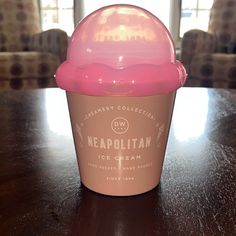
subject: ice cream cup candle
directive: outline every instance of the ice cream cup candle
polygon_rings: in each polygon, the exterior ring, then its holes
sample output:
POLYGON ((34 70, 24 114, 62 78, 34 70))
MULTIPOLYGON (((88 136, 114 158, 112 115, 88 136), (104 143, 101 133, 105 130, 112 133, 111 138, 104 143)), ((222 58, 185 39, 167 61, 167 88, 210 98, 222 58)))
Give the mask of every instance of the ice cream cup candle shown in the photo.
POLYGON ((67 91, 67 96, 70 115, 81 180, 84 185, 93 191, 108 195, 121 196, 135 195, 151 190, 159 184, 163 163, 176 91, 185 82, 186 74, 184 67, 175 58, 175 49, 170 34, 163 24, 151 13, 141 8, 130 5, 112 5, 100 9, 94 12, 81 21, 74 31, 68 48, 67 59, 57 70, 56 77, 58 86, 67 91))

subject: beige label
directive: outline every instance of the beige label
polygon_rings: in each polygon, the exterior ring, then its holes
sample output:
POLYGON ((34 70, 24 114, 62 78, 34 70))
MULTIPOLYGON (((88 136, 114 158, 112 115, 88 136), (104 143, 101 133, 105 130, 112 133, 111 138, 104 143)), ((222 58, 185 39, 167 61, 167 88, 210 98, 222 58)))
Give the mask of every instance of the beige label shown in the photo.
POLYGON ((102 97, 86 96, 68 92, 67 95, 70 114, 81 179, 84 185, 97 192, 110 195, 124 196, 142 193, 152 189, 159 183, 165 151, 172 112, 174 103, 175 93, 164 95, 141 97, 102 97))

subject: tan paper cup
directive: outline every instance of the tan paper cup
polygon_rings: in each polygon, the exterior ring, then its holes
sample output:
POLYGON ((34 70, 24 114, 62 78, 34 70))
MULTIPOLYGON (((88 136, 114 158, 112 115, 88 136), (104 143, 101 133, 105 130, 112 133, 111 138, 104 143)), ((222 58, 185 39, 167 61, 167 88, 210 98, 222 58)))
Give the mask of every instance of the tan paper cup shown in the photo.
POLYGON ((175 92, 163 95, 139 97, 130 97, 114 96, 106 97, 81 95, 77 93, 67 92, 67 96, 72 127, 80 174, 82 183, 90 189, 96 192, 108 195, 121 196, 126 196, 140 194, 149 191, 158 185, 160 180, 166 147, 171 118, 174 104, 175 92))

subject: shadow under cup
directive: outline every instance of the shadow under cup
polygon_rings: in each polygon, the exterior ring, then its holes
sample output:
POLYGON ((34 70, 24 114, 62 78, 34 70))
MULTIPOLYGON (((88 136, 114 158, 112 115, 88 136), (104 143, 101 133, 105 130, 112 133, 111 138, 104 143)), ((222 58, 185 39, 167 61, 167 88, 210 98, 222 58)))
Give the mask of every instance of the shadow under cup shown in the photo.
POLYGON ((161 200, 157 191, 153 190, 145 194, 131 197, 123 197, 121 198, 105 196, 100 194, 97 194, 89 190, 82 186, 81 190, 80 203, 77 207, 76 211, 76 215, 73 221, 72 231, 71 234, 74 235, 86 236, 91 235, 138 235, 163 235, 162 232, 166 232, 166 220, 163 216, 163 211, 162 207, 159 207, 161 200))
POLYGON ((92 96, 82 95, 72 92, 67 92, 67 97, 74 139, 81 179, 82 183, 90 189, 96 192, 108 195, 119 196, 126 196, 140 194, 149 191, 159 184, 164 158, 167 141, 176 92, 172 92, 168 94, 161 95, 137 97, 113 96, 92 96))

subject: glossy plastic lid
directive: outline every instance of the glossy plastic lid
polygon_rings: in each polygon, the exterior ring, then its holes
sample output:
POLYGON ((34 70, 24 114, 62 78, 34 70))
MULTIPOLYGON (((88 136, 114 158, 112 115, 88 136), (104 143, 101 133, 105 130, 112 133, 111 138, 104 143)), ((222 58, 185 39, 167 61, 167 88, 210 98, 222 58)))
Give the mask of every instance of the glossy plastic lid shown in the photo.
POLYGON ((172 92, 180 87, 184 84, 186 77, 186 72, 183 66, 180 62, 175 60, 175 49, 170 34, 161 21, 149 12, 139 7, 121 4, 123 5, 113 5, 102 8, 92 13, 80 22, 76 28, 70 41, 67 53, 67 59, 58 69, 56 73, 56 80, 59 87, 68 91, 77 92, 81 94, 97 96, 110 96, 114 95, 127 96, 144 96, 160 94, 172 92))

